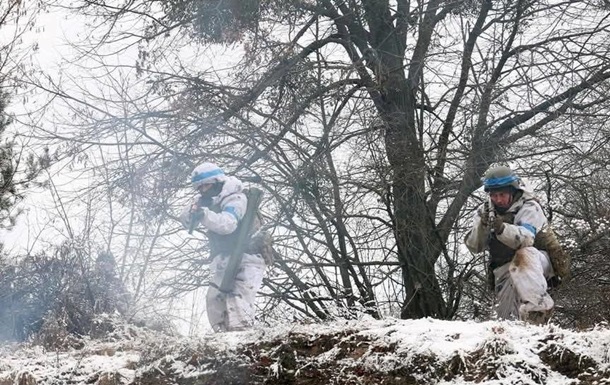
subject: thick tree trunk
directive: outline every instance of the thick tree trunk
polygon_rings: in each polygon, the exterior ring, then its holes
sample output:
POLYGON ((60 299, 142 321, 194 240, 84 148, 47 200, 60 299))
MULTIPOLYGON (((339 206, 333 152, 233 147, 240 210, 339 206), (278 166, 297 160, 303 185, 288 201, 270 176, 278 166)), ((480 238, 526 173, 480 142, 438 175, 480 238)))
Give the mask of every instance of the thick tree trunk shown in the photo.
POLYGON ((402 266, 402 275, 405 293, 404 301, 401 312, 401 318, 415 318, 430 317, 443 318, 447 317, 446 306, 435 272, 435 264, 442 251, 441 239, 435 232, 436 226, 434 220, 435 214, 430 212, 426 204, 425 195, 425 168, 423 164, 423 159, 417 145, 405 141, 404 131, 401 136, 403 140, 394 139, 386 143, 393 167, 394 178, 393 185, 395 236, 397 245, 398 259, 402 266))
MULTIPOLYGON (((416 99, 426 54, 435 25, 446 11, 439 11, 440 0, 430 0, 422 19, 419 35, 408 64, 405 68, 406 35, 399 33, 402 29, 394 29, 387 2, 365 1, 368 20, 371 31, 371 44, 380 56, 375 77, 378 83, 379 97, 372 96, 386 128, 385 143, 389 163, 392 169, 393 179, 394 233, 397 245, 398 259, 401 264, 405 293, 401 314, 401 318, 419 318, 429 316, 443 318, 446 314, 446 305, 435 272, 435 263, 442 251, 440 238, 436 236, 434 219, 435 214, 430 212, 426 204, 426 162, 416 117, 418 110, 416 99)), ((405 18, 396 25, 406 25, 410 22, 405 18)), ((406 12, 407 7, 403 4, 402 10, 406 12)))
POLYGON ((398 257, 402 264, 402 276, 404 284, 405 296, 401 311, 401 318, 420 318, 425 317, 446 318, 446 306, 435 271, 435 263, 441 251, 437 237, 433 234, 434 224, 427 212, 424 202, 417 197, 416 192, 410 191, 407 187, 406 193, 396 197, 395 205, 397 218, 396 222, 397 226, 396 237, 398 248, 398 257))
POLYGON ((414 93, 410 91, 404 79, 398 81, 398 75, 391 84, 402 84, 402 87, 389 86, 384 89, 385 103, 383 116, 386 123, 386 148, 389 162, 392 166, 393 176, 394 232, 397 245, 398 259, 402 266, 402 276, 404 284, 405 295, 401 313, 401 318, 419 318, 428 316, 442 318, 446 317, 446 305, 435 272, 435 263, 442 250, 441 240, 435 232, 436 226, 434 221, 435 213, 429 212, 426 202, 425 184, 426 170, 423 152, 416 132, 415 113, 416 109, 414 93))

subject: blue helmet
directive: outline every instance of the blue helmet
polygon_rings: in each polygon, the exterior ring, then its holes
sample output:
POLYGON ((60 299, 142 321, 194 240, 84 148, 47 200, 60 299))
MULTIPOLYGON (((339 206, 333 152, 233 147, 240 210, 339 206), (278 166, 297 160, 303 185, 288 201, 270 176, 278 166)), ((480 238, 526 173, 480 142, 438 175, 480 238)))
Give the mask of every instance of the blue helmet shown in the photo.
POLYGON ((505 188, 511 186, 517 189, 521 189, 519 183, 520 179, 509 167, 505 166, 497 166, 489 169, 485 175, 483 179, 484 189, 487 193, 488 191, 493 190, 505 188))
POLYGON ((199 165, 192 171, 191 176, 191 182, 192 186, 196 189, 200 186, 206 184, 213 184, 218 182, 222 182, 226 181, 226 176, 222 170, 215 163, 206 162, 199 165))

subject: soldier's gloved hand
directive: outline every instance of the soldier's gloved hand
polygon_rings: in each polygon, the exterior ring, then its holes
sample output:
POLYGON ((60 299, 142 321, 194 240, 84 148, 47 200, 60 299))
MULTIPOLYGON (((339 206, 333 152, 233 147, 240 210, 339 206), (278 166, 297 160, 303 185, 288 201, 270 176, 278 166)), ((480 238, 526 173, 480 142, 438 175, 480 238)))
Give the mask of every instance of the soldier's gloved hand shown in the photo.
POLYGON ((489 214, 489 210, 487 205, 484 205, 479 208, 478 213, 478 214, 480 218, 480 222, 483 227, 489 228, 490 226, 489 214))
POLYGON ((505 226, 505 224, 501 215, 496 215, 492 225, 495 233, 499 235, 500 233, 501 235, 504 230, 505 226))
POLYGON ((191 208, 189 222, 189 231, 188 229, 189 234, 192 234, 193 232, 198 226, 201 222, 205 216, 205 210, 195 204, 191 208))
POLYGON ((191 212, 191 218, 194 220, 198 223, 202 221, 205 216, 206 212, 207 211, 203 209, 205 208, 198 207, 200 208, 194 209, 191 212))

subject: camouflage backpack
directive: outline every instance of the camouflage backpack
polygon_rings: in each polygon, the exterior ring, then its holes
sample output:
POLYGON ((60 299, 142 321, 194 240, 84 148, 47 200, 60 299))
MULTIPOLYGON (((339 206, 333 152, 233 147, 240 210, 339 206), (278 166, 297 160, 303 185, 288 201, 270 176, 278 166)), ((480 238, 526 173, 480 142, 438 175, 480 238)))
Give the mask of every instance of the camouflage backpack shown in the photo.
MULTIPOLYGON (((251 254, 260 254, 265 261, 267 265, 271 265, 274 261, 273 236, 267 231, 262 229, 262 219, 259 210, 259 206, 255 207, 256 211, 252 228, 250 232, 250 238, 245 251, 251 254)), ((257 202, 260 203, 260 197, 262 197, 262 190, 255 187, 245 188, 244 191, 249 201, 254 198, 254 194, 258 196, 257 202)))
POLYGON ((571 276, 570 266, 571 260, 571 255, 564 251, 558 239, 554 230, 549 225, 537 233, 534 242, 534 247, 547 252, 551 261, 555 274, 565 281, 569 280, 571 276))

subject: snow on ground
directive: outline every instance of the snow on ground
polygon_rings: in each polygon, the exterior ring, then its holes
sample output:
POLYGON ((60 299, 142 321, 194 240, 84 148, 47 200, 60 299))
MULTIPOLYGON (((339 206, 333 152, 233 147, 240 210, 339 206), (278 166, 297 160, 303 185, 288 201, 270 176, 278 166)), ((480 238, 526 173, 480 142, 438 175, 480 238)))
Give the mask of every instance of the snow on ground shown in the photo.
POLYGON ((152 384, 156 383, 205 384, 277 383, 314 384, 453 384, 610 384, 610 330, 606 325, 583 331, 572 331, 552 325, 534 326, 512 321, 464 322, 429 319, 411 320, 384 319, 378 320, 367 319, 358 321, 339 321, 325 324, 281 325, 271 328, 257 328, 249 331, 204 335, 197 339, 171 336, 127 325, 103 340, 85 339, 76 347, 60 351, 27 344, 6 344, 0 348, 0 385, 17 384, 21 375, 36 380, 35 384, 152 384))

